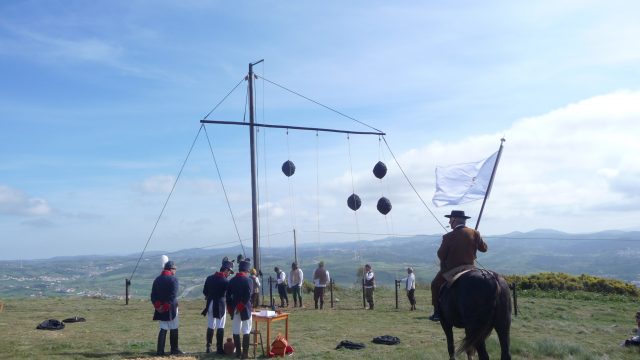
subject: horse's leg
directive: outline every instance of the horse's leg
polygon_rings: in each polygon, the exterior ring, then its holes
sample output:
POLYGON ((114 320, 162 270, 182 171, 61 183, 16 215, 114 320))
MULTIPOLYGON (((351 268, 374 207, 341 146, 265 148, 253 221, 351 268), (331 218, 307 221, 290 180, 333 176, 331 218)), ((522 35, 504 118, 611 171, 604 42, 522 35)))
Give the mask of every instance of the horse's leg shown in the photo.
POLYGON ((510 331, 510 324, 508 323, 506 324, 496 324, 495 329, 498 336, 499 341, 501 350, 501 360, 511 360, 510 349, 510 339, 509 335, 510 331))
POLYGON ((447 323, 444 319, 441 319, 440 323, 443 330, 445 334, 447 342, 447 346, 449 357, 450 360, 455 360, 455 353, 452 325, 447 323))
POLYGON ((510 336, 511 314, 511 300, 508 285, 505 283, 501 285, 500 300, 496 309, 496 316, 494 322, 494 328, 498 336, 501 350, 501 360, 511 360, 510 349, 510 336))
POLYGON ((467 359, 468 360, 473 360, 473 352, 468 351, 467 353, 466 351, 467 359))
POLYGON ((477 350, 479 360, 489 360, 489 356, 486 349, 486 345, 485 341, 482 341, 478 343, 475 345, 476 352, 477 350))

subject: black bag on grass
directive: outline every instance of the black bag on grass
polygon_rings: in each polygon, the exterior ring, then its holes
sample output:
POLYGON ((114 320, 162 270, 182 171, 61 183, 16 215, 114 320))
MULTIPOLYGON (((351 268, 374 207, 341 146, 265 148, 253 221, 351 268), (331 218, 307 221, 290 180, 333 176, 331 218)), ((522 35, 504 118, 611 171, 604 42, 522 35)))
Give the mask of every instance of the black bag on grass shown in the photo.
POLYGON ((53 319, 49 319, 44 321, 37 326, 37 329, 46 330, 59 330, 64 329, 65 325, 65 324, 58 320, 53 319))
POLYGON ((401 340, 397 337, 388 335, 384 335, 382 336, 375 337, 375 338, 371 341, 377 344, 394 345, 399 344, 401 340))

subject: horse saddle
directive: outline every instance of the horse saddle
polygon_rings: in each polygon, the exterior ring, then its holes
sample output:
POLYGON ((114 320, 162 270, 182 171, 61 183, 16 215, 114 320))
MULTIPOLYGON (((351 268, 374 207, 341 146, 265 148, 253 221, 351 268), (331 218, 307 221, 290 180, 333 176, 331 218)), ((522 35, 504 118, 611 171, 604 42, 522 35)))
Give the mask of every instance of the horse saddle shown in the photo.
POLYGON ((446 281, 445 286, 448 288, 452 286, 456 280, 460 278, 463 275, 478 268, 474 265, 461 265, 450 270, 442 274, 446 281))

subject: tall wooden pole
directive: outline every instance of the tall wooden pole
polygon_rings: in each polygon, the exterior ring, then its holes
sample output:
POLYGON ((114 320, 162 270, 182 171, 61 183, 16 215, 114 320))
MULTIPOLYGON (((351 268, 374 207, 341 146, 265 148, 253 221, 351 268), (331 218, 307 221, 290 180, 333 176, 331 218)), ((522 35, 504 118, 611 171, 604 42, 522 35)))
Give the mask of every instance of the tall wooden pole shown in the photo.
POLYGON ((492 172, 485 196, 480 210, 478 218, 476 223, 475 230, 477 230, 482 216, 486 201, 490 193, 496 172, 501 156, 501 155, 503 148, 503 144, 506 140, 502 137, 501 142, 494 166, 492 172))
POLYGON ((298 263, 297 252, 297 243, 296 230, 294 227, 293 231, 294 243, 294 261, 297 263, 295 264, 300 264, 298 263))
POLYGON ((249 127, 250 133, 250 150, 251 172, 252 204, 252 210, 253 256, 254 268, 259 271, 261 269, 260 265, 259 239, 258 220, 257 187, 256 156, 255 133, 255 129, 254 90, 254 79, 253 66, 262 62, 264 60, 260 60, 249 64, 248 82, 249 100, 249 115, 250 123, 249 127))

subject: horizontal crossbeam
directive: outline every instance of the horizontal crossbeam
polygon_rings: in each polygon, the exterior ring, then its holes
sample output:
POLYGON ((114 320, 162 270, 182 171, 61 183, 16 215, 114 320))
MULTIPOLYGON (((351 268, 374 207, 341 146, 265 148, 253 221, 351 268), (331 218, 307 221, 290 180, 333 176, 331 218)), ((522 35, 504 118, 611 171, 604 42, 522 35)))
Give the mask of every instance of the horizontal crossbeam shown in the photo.
MULTIPOLYGON (((306 127, 283 125, 278 125, 266 124, 254 123, 253 125, 258 127, 273 128, 277 128, 299 130, 304 130, 324 132, 344 133, 348 134, 369 135, 374 135, 383 136, 387 134, 383 132, 367 132, 344 130, 324 128, 306 127)), ((200 120, 200 123, 207 124, 213 124, 236 125, 248 126, 252 124, 246 122, 234 122, 228 121, 206 120, 200 120)))

